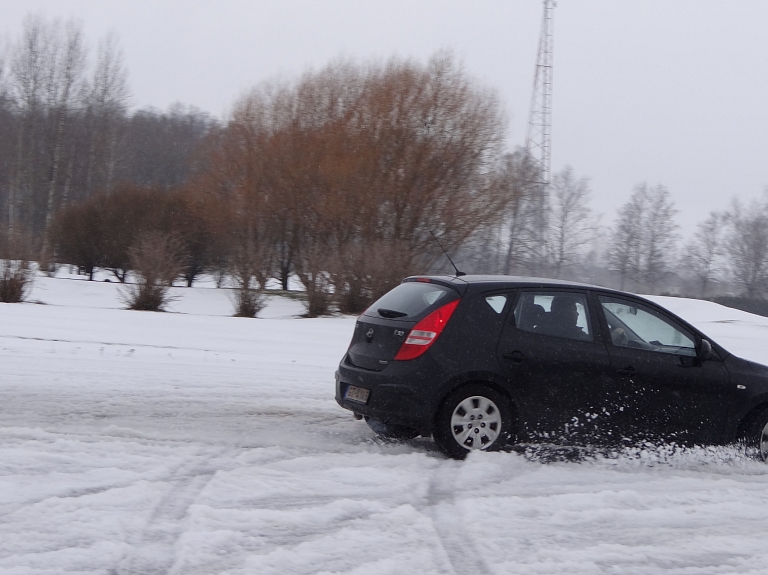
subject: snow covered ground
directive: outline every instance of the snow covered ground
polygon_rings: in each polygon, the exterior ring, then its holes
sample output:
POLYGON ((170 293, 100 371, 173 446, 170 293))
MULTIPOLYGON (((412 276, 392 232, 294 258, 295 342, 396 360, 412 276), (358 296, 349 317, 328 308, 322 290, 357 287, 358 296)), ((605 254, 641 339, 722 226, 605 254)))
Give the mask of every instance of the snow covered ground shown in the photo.
MULTIPOLYGON (((377 441, 367 427, 334 404, 333 372, 350 339, 355 318, 299 319, 304 307, 295 300, 273 296, 262 320, 232 318, 227 291, 211 287, 179 288, 173 314, 122 311, 117 284, 69 278, 38 278, 31 298, 44 304, 0 304, 0 574, 314 574, 492 573, 497 574, 763 574, 768 573, 768 466, 745 460, 729 449, 633 450, 614 456, 591 456, 575 462, 536 453, 473 453, 464 463, 444 459, 425 438, 398 445, 377 441)), ((736 353, 768 364, 768 319, 704 302, 670 298, 655 298, 736 353)))

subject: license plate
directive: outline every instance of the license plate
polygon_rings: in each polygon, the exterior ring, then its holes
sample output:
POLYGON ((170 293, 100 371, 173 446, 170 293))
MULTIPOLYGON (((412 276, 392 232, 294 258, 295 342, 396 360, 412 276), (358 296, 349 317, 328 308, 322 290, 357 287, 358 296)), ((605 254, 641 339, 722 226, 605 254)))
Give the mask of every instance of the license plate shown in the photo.
POLYGON ((370 390, 354 386, 349 386, 346 391, 345 395, 345 399, 361 403, 367 403, 370 394, 370 390))

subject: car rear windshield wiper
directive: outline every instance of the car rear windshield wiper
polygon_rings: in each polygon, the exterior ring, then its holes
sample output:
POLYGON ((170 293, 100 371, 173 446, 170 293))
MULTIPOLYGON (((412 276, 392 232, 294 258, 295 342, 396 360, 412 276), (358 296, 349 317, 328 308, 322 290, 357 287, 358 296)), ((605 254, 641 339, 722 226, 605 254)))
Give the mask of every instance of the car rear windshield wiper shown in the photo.
POLYGON ((380 308, 376 311, 382 316, 388 318, 395 318, 407 316, 408 314, 404 312, 392 310, 384 308, 380 308))

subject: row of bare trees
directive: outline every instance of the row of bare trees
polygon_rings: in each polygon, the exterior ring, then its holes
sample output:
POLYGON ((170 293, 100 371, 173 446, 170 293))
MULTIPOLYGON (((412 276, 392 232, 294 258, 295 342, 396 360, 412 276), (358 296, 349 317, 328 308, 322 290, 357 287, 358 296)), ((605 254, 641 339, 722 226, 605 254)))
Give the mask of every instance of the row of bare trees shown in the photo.
POLYGON ((0 55, 0 215, 0 221, 11 235, 18 232, 30 233, 45 248, 45 233, 58 209, 88 198, 98 192, 108 192, 124 181, 168 187, 182 184, 195 169, 193 151, 197 144, 216 124, 207 115, 177 106, 165 113, 148 110, 129 113, 130 92, 122 53, 116 36, 108 35, 99 41, 93 58, 80 25, 74 21, 50 21, 39 15, 27 17, 19 36, 0 55))
POLYGON ((461 248, 459 261, 468 269, 482 272, 528 274, 588 281, 644 293, 679 293, 704 297, 727 294, 738 294, 750 298, 762 298, 768 294, 768 194, 746 206, 735 198, 728 209, 713 212, 697 226, 695 233, 683 244, 677 221, 677 210, 669 190, 662 185, 638 184, 618 211, 613 226, 606 228, 600 225, 600 215, 594 215, 589 205, 591 193, 588 179, 577 176, 569 166, 554 174, 548 187, 537 184, 538 175, 531 172, 522 150, 504 157, 499 178, 508 195, 502 218, 488 225, 461 248))
POLYGON ((652 187, 642 184, 635 188, 628 202, 620 208, 614 227, 610 231, 605 260, 610 268, 617 276, 619 288, 625 287, 646 293, 670 291, 701 297, 720 295, 739 295, 751 299, 762 298, 768 295, 768 189, 761 199, 754 200, 745 206, 741 200, 734 198, 727 209, 711 212, 705 220, 699 223, 691 237, 681 247, 679 227, 675 220, 677 212, 669 191, 662 185, 652 187))
POLYGON ((146 235, 159 235, 172 238, 180 247, 176 276, 182 277, 188 286, 205 270, 215 269, 220 258, 229 216, 225 210, 226 206, 210 205, 210 199, 181 188, 168 190, 123 184, 109 194, 99 194, 85 201, 60 210, 52 222, 48 236, 55 250, 55 260, 77 266, 92 279, 96 268, 109 269, 119 281, 125 282, 127 276, 135 267, 132 262, 132 251, 146 235))
POLYGON ((500 216, 482 223, 481 228, 460 251, 459 260, 463 267, 476 272, 525 274, 549 277, 578 277, 583 280, 582 267, 598 247, 600 215, 594 215, 590 207, 591 191, 588 178, 578 176, 571 166, 567 166, 553 175, 549 184, 545 186, 540 183, 541 177, 535 170, 522 149, 504 156, 496 179, 506 200, 500 206, 500 216))
POLYGON ((37 256, 79 265, 90 276, 97 267, 111 269, 121 281, 147 261, 170 261, 189 286, 203 270, 231 278, 241 315, 257 314, 268 278, 276 277, 287 290, 290 277, 298 278, 306 289, 309 315, 323 314, 333 305, 346 312, 358 312, 407 274, 450 269, 435 238, 455 257, 463 271, 529 274, 585 280, 646 292, 668 291, 672 278, 693 277, 698 292, 707 296, 727 280, 751 298, 768 292, 768 200, 745 207, 738 202, 708 218, 681 251, 675 206, 667 188, 642 184, 636 187, 608 230, 590 208, 590 181, 567 166, 554 174, 546 187, 522 150, 503 155, 504 119, 494 94, 473 83, 449 54, 438 54, 425 64, 404 60, 365 64, 339 61, 290 82, 264 83, 238 100, 223 126, 200 113, 177 107, 166 113, 146 110, 130 113, 127 75, 115 36, 103 38, 92 63, 79 25, 30 17, 0 64, 0 217, 4 223, 0 251, 24 231, 36 241, 37 256))
POLYGON ((700 223, 695 234, 684 251, 686 263, 697 280, 700 295, 706 296, 717 290, 716 285, 729 280, 733 282, 738 293, 752 299, 765 297, 768 293, 768 189, 761 198, 753 200, 747 205, 737 198, 732 201, 729 209, 712 212, 707 219, 700 223))
POLYGON ((504 122, 494 95, 474 86, 450 56, 440 53, 425 64, 393 59, 385 64, 360 65, 342 61, 305 75, 293 84, 264 85, 242 98, 211 154, 207 171, 194 185, 236 207, 233 228, 239 231, 235 260, 261 285, 269 273, 275 273, 286 287, 290 273, 295 273, 306 288, 310 316, 325 312, 333 299, 342 311, 358 312, 406 275, 429 268, 441 254, 433 236, 449 249, 454 249, 470 238, 482 224, 497 220, 508 200, 497 176, 503 141, 504 122))
POLYGON ((510 199, 500 168, 504 122, 494 95, 475 86, 449 55, 439 54, 425 64, 401 60, 365 65, 340 61, 291 83, 262 85, 239 100, 226 127, 211 132, 200 153, 201 169, 189 182, 171 191, 129 186, 64 209, 52 222, 50 238, 60 260, 79 265, 89 274, 97 267, 111 268, 122 281, 131 266, 131 256, 143 233, 165 233, 183 243, 188 284, 204 268, 227 274, 238 289, 239 307, 259 308, 259 294, 270 277, 278 277, 286 289, 293 274, 306 288, 309 315, 325 313, 332 304, 346 312, 359 312, 406 275, 429 269, 442 254, 435 238, 451 252, 472 238, 482 226, 499 222, 510 199))

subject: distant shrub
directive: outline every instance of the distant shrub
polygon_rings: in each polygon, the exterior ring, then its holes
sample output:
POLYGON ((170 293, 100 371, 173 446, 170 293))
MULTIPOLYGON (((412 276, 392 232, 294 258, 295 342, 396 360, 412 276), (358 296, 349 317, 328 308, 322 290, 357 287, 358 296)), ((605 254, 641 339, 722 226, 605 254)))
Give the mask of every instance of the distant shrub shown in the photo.
MULTIPOLYGON (((216 196, 182 188, 171 191, 126 184, 122 184, 109 194, 98 194, 81 203, 70 205, 60 210, 53 219, 49 232, 49 242, 57 263, 77 265, 93 279, 94 270, 99 267, 109 270, 123 283, 131 269, 130 249, 135 246, 140 235, 155 232, 172 235, 184 248, 184 266, 181 273, 189 287, 202 272, 228 259, 226 235, 230 230, 229 213, 222 209, 223 201, 216 196)), ((41 269, 47 272, 50 266, 41 263, 41 269)))
POLYGON ((235 316, 254 318, 266 306, 264 290, 271 264, 271 253, 270 246, 260 238, 252 229, 250 234, 241 229, 234 234, 233 253, 230 265, 229 274, 234 285, 233 297, 235 306, 235 316))
POLYGON ((122 296, 129 309, 145 311, 164 311, 166 306, 175 299, 169 295, 169 290, 175 279, 181 275, 184 270, 184 260, 185 254, 182 246, 178 239, 173 236, 156 232, 151 232, 139 238, 135 245, 129 251, 130 265, 135 275, 135 283, 126 285, 123 290, 122 296))
POLYGON ((96 196, 88 201, 80 204, 68 206, 59 211, 52 221, 49 231, 49 237, 59 262, 77 265, 92 281, 96 267, 105 265, 106 236, 102 218, 106 196, 96 196))
POLYGON ((35 268, 32 262, 32 255, 35 251, 35 246, 29 234, 16 232, 12 233, 6 230, 0 234, 0 302, 9 303, 17 303, 25 300, 32 288, 35 272, 35 268))
POLYGON ((297 258, 296 264, 296 272, 306 290, 306 316, 312 318, 330 314, 335 297, 333 279, 333 271, 340 268, 340 259, 333 245, 312 245, 307 241, 307 246, 301 252, 301 257, 297 258))
POLYGON ((261 310, 266 306, 265 298, 263 290, 256 288, 241 286, 234 290, 233 295, 235 306, 235 317, 245 317, 252 318, 256 317, 261 310))
POLYGON ((23 260, 14 260, 6 259, 0 261, 0 302, 9 303, 16 303, 24 301, 31 290, 34 276, 34 271, 29 261, 23 260))

